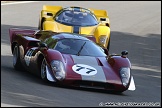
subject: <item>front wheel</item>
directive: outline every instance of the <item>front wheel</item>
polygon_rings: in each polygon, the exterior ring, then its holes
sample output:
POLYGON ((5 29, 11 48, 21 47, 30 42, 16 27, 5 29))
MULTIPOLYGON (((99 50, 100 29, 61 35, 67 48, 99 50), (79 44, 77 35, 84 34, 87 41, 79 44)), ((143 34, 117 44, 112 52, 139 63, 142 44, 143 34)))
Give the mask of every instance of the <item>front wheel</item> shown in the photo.
POLYGON ((107 48, 109 52, 110 46, 110 39, 109 37, 108 45, 107 48))
POLYGON ((40 71, 41 79, 46 82, 48 81, 47 78, 46 70, 47 72, 46 67, 47 66, 45 58, 42 60, 41 67, 40 66, 41 69, 40 71))
POLYGON ((19 46, 17 44, 14 48, 13 55, 13 65, 16 70, 21 70, 22 67, 20 59, 20 53, 19 46))

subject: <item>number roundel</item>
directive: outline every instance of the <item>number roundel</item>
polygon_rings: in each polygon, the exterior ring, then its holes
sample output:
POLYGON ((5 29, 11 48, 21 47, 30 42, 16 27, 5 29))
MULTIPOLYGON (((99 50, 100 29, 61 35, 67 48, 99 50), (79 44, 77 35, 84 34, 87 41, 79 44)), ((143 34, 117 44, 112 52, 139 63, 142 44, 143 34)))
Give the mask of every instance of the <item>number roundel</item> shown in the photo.
POLYGON ((72 66, 73 71, 79 74, 89 76, 94 75, 98 72, 97 71, 94 67, 88 65, 82 64, 77 64, 72 66))

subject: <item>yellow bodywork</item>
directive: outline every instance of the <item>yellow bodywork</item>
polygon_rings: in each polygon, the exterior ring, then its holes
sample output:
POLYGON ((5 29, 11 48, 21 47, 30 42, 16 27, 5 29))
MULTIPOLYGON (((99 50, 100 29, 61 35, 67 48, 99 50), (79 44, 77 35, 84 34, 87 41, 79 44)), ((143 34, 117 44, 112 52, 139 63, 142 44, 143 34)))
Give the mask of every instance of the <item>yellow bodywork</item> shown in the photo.
MULTIPOLYGON (((92 26, 80 27, 79 30, 79 34, 92 35, 94 35, 95 38, 97 43, 104 47, 109 49, 110 35, 110 23, 108 15, 106 11, 107 10, 88 9, 96 16, 99 23, 98 25, 92 26), (102 41, 102 39, 107 39, 104 41, 102 41), (102 19, 104 18, 104 20, 100 20, 102 19)), ((40 15, 39 28, 40 30, 40 25, 41 27, 42 26, 42 30, 50 30, 56 32, 66 32, 73 33, 73 26, 70 26, 59 23, 55 21, 54 20, 55 14, 60 10, 64 8, 60 6, 54 6, 44 5, 40 15), (42 17, 43 18, 45 18, 45 20, 42 24, 42 25, 41 24, 42 17), (53 16, 50 16, 46 14, 48 13, 52 13, 53 16)))

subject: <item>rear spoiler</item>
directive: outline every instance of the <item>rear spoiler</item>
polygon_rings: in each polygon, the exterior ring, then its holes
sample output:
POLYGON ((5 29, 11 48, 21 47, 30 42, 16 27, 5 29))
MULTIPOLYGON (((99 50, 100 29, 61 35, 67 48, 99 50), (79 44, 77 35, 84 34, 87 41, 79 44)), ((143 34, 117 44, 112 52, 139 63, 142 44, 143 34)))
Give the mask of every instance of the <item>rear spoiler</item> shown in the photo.
POLYGON ((53 14, 53 15, 57 13, 58 11, 62 9, 62 6, 55 6, 47 5, 43 5, 43 8, 41 12, 41 17, 44 17, 42 16, 46 17, 48 12, 53 14))
POLYGON ((12 42, 13 37, 17 35, 17 34, 26 35, 34 35, 35 32, 39 30, 24 29, 16 28, 10 28, 9 30, 10 42, 12 42))
POLYGON ((90 9, 88 10, 91 10, 92 13, 95 14, 98 20, 101 21, 102 24, 107 26, 110 27, 110 23, 107 11, 105 10, 104 10, 90 9))
POLYGON ((43 5, 43 10, 56 12, 60 10, 61 8, 62 10, 62 6, 53 6, 47 5, 43 5))
POLYGON ((102 10, 92 9, 88 9, 90 10, 98 17, 108 17, 108 14, 106 10, 102 10))

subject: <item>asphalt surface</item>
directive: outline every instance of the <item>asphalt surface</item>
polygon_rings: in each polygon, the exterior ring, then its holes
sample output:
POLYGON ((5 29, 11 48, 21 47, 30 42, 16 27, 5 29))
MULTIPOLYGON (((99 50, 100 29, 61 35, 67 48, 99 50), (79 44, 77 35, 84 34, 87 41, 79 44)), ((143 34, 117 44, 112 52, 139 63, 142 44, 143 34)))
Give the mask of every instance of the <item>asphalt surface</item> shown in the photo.
POLYGON ((105 104, 108 102, 118 103, 119 104, 124 105, 124 102, 130 102, 129 104, 136 106, 141 104, 145 105, 148 104, 152 105, 161 106, 161 2, 159 1, 100 1, 57 1, 49 2, 43 1, 41 2, 30 3, 7 5, 1 5, 1 107, 17 107, 21 106, 30 107, 57 107, 98 107, 99 105, 106 106, 105 104), (136 91, 126 91, 121 94, 115 94, 103 91, 99 91, 86 89, 71 88, 65 87, 55 86, 51 83, 43 83, 41 79, 37 77, 32 74, 26 72, 14 70, 12 63, 12 56, 10 46, 10 42, 9 38, 8 29, 12 27, 21 28, 26 28, 37 29, 38 24, 39 14, 44 4, 54 5, 69 6, 82 6, 87 8, 91 8, 106 9, 109 15, 111 23, 111 36, 110 53, 119 53, 123 50, 128 50, 129 54, 128 56, 132 64, 132 74, 133 74, 136 86, 136 91))

